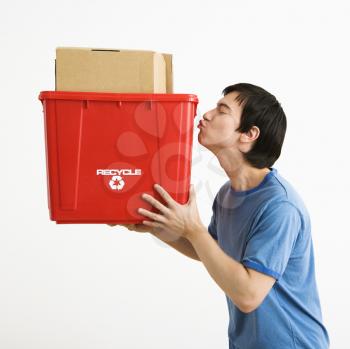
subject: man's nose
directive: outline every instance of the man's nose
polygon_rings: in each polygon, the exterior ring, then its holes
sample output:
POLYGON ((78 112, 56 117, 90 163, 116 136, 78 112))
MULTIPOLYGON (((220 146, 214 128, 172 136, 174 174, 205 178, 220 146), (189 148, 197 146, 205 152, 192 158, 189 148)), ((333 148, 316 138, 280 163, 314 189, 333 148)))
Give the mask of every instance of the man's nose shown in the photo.
POLYGON ((203 120, 204 119, 208 121, 210 121, 212 117, 212 110, 209 110, 211 111, 207 111, 203 116, 203 120))

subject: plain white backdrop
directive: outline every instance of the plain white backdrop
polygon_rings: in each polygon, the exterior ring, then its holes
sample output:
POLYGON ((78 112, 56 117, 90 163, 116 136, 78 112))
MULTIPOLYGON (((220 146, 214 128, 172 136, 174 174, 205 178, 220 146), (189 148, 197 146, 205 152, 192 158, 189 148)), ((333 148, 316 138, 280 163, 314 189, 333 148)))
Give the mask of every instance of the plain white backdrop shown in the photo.
MULTIPOLYGON (((184 256, 147 234, 138 234, 119 227, 112 228, 106 225, 57 225, 49 220, 47 205, 45 153, 43 115, 38 95, 41 90, 54 90, 54 60, 56 46, 73 46, 154 50, 174 54, 174 92, 197 94, 200 100, 195 126, 204 112, 214 106, 225 86, 239 82, 248 82, 259 85, 276 95, 287 115, 288 129, 281 156, 274 166, 297 189, 309 210, 312 222, 318 284, 325 324, 329 331, 332 349, 349 349, 350 282, 348 278, 350 264, 349 191, 349 61, 350 4, 345 1, 194 1, 190 2, 160 1, 32 1, 3 2, 0 11, 0 75, 1 79, 0 170, 0 347, 4 349, 50 349, 101 348, 196 349, 227 348, 228 316, 224 294, 211 278, 203 265, 184 256)), ((193 154, 192 182, 196 186, 197 200, 203 223, 209 224, 214 194, 227 179, 212 154, 198 144, 195 127, 193 154)))

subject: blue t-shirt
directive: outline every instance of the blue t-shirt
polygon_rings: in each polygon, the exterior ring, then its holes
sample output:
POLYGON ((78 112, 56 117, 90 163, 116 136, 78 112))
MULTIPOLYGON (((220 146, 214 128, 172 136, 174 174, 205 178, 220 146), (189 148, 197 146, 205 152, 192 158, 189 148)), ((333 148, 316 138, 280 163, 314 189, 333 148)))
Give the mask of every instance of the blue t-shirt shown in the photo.
POLYGON ((212 206, 213 214, 208 228, 209 232, 226 254, 247 267, 275 278, 276 282, 264 300, 256 310, 247 314, 240 311, 234 304, 230 298, 226 295, 229 312, 229 321, 228 332, 230 349, 324 349, 329 347, 329 339, 327 331, 323 324, 319 298, 315 277, 314 255, 309 214, 301 198, 289 183, 273 167, 257 187, 244 191, 234 191, 229 180, 218 191, 212 206))

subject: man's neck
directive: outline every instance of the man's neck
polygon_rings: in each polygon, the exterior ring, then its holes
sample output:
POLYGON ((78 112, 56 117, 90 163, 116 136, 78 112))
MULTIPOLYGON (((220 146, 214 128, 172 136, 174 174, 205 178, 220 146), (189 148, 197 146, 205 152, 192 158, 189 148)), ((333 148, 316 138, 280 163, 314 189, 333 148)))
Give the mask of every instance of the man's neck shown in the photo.
POLYGON ((262 182, 265 177, 271 170, 267 168, 260 169, 249 167, 246 168, 240 168, 235 172, 230 174, 229 179, 230 177, 231 187, 236 191, 245 191, 256 187, 262 182))
POLYGON ((261 169, 255 168, 248 164, 242 159, 236 159, 229 158, 225 156, 218 156, 218 159, 222 168, 223 168, 229 178, 231 183, 231 187, 236 191, 245 191, 256 187, 262 182, 266 175, 270 172, 270 168, 265 168, 261 169))

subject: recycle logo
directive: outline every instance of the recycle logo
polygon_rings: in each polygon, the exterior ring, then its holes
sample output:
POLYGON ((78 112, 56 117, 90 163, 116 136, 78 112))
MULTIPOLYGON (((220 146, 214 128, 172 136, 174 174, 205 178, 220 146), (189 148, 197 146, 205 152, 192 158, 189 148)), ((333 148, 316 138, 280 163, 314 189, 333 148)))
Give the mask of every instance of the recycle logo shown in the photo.
POLYGON ((109 186, 114 190, 120 190, 124 187, 125 183, 121 176, 117 175, 114 175, 109 182, 109 186))

